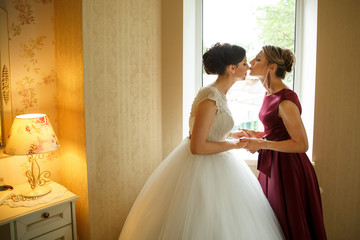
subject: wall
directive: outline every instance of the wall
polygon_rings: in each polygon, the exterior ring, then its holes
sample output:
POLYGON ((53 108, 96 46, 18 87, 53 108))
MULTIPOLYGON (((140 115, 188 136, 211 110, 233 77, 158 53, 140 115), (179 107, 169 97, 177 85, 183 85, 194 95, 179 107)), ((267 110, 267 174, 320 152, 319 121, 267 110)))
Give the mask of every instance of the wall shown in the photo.
MULTIPOLYGON (((0 6, 4 7, 8 12, 10 62, 12 93, 13 117, 20 114, 27 113, 41 112, 47 114, 59 139, 61 147, 58 151, 46 155, 46 159, 40 162, 42 169, 50 170, 52 174, 51 179, 62 184, 81 198, 76 203, 78 234, 84 239, 89 239, 89 217, 87 183, 87 172, 85 142, 85 131, 82 59, 82 36, 81 1, 21 0, 13 1, 7 0, 0 2, 0 6)), ((13 185, 28 181, 24 175, 29 166, 25 156, 10 157, 2 154, 0 158, 0 176, 5 177, 5 183, 13 185)))
POLYGON ((161 7, 161 45, 162 59, 161 63, 162 85, 162 129, 163 159, 182 141, 182 113, 183 73, 183 30, 183 1, 171 0, 163 0, 161 7))
MULTIPOLYGON (((54 18, 53 4, 51 0, 42 0, 44 1, 30 0, 26 1, 22 0, 1 0, 0 5, 6 9, 8 13, 9 37, 10 66, 11 88, 13 118, 19 114, 34 113, 43 113, 47 114, 57 135, 58 133, 58 124, 56 98, 55 50, 54 41, 53 16, 54 18)), ((0 155, 0 177, 4 177, 5 183, 13 185, 28 181, 24 173, 29 168, 29 164, 25 156, 10 157, 5 155, 0 155)), ((58 150, 49 154, 46 154, 44 159, 39 161, 42 169, 50 170, 52 180, 59 181, 59 159, 58 150)))
POLYGON ((320 184, 323 189, 322 197, 326 229, 329 240, 345 239, 350 240, 360 239, 360 231, 359 227, 360 217, 360 176, 357 172, 360 168, 360 152, 358 136, 360 135, 360 99, 359 94, 360 84, 358 71, 360 64, 360 33, 359 29, 360 19, 360 1, 346 0, 340 2, 336 0, 318 0, 318 32, 315 107, 314 145, 313 159, 316 163, 316 170, 320 184))
POLYGON ((89 213, 88 194, 87 165, 85 135, 84 85, 83 76, 82 22, 82 0, 63 0, 59 1, 54 1, 54 18, 55 40, 56 78, 58 122, 58 136, 61 142, 60 155, 60 183, 80 197, 76 202, 76 210, 77 232, 81 239, 90 239, 89 213))
MULTIPOLYGON (((82 121, 81 73, 79 35, 75 32, 80 30, 79 19, 71 19, 79 15, 80 2, 76 1, 73 11, 63 18, 67 25, 55 27, 61 33, 69 26, 72 34, 67 44, 63 38, 55 39, 56 44, 62 44, 62 51, 56 53, 56 61, 63 61, 67 71, 58 72, 59 83, 56 85, 52 73, 54 69, 60 71, 55 59, 53 32, 48 26, 52 23, 51 1, 0 1, 8 8, 10 24, 23 35, 13 37, 19 42, 10 39, 11 67, 23 69, 23 74, 13 76, 13 94, 14 114, 33 111, 46 111, 54 127, 58 131, 61 145, 60 158, 69 156, 61 150, 72 148, 70 143, 78 142, 74 147, 74 162, 66 169, 88 168, 89 205, 76 206, 81 209, 79 232, 81 239, 87 239, 91 227, 91 239, 116 239, 129 210, 143 184, 153 170, 181 139, 181 131, 170 125, 171 120, 180 121, 173 126, 181 126, 181 83, 181 50, 182 12, 181 1, 149 1, 143 0, 109 1, 91 0, 83 3, 84 59, 84 85, 87 162, 86 167, 81 130, 81 124, 70 128, 78 134, 71 136, 71 131, 65 131, 74 119, 82 121), (16 3, 30 3, 30 22, 19 23, 18 12, 15 8, 16 3), (26 83, 30 94, 24 94, 17 86, 26 83), (21 53, 21 48, 31 54, 27 57, 21 53), (58 60, 64 54, 70 62, 58 60), (90 210, 90 219, 86 215, 87 206, 90 210), (56 86, 60 93, 56 101, 56 86), (40 35, 46 37, 34 42, 40 35), (23 81, 27 77, 35 81, 23 81), (77 108, 71 102, 79 102, 77 108), (35 66, 41 70, 34 73, 35 66), (59 103, 59 108, 50 105, 59 103), (164 117, 160 115, 163 107, 164 117), (65 51, 67 46, 72 51, 65 51), (31 73, 27 72, 27 64, 31 73), (77 79, 73 83, 70 78, 77 79), (72 100, 67 102, 69 96, 72 100)), ((324 191, 322 195, 325 222, 329 239, 360 239, 360 233, 357 227, 359 220, 360 178, 358 174, 360 150, 356 137, 360 135, 359 118, 359 97, 356 90, 360 89, 356 71, 359 65, 359 1, 319 0, 315 119, 313 159, 316 163, 316 170, 320 184, 324 191)), ((14 158, 9 163, 0 158, 0 169, 6 169, 18 176, 24 160, 14 158)), ((61 14, 70 11, 70 0, 59 5, 55 0, 55 6, 61 7, 55 11, 55 20, 61 18, 61 14)), ((70 177, 63 183, 79 182, 66 170, 60 178, 70 177)), ((74 189, 82 198, 86 199, 86 190, 76 185, 74 189)), ((51 166, 58 163, 51 157, 48 161, 51 166)), ((85 171, 78 177, 85 180, 85 171)), ((20 180, 15 177, 11 183, 20 180)))
POLYGON ((90 229, 91 239, 117 239, 129 211, 142 186, 155 168, 162 161, 161 97, 161 0, 93 0, 83 2, 83 35, 85 114, 87 161, 88 165, 88 183, 90 218, 90 229))
MULTIPOLYGON (((14 116, 18 114, 44 110, 49 116, 60 140, 61 147, 59 151, 51 155, 43 165, 53 173, 52 179, 61 183, 81 198, 76 201, 78 232, 80 239, 116 238, 119 233, 132 204, 145 181, 162 159, 162 127, 166 133, 167 153, 181 140, 181 90, 182 55, 181 40, 182 16, 181 5, 178 1, 166 2, 163 9, 160 1, 129 1, 120 3, 104 1, 89 2, 83 7, 85 32, 84 36, 85 52, 85 69, 87 116, 88 160, 85 155, 84 108, 82 56, 81 1, 12 1, 0 1, 9 12, 9 19, 18 43, 10 45, 12 69, 16 69, 13 80, 13 90, 14 116), (27 68, 23 76, 17 77, 20 68, 38 66, 31 77, 27 68), (165 108, 167 125, 162 126, 161 108, 165 108), (162 26, 172 33, 172 37, 161 33, 162 26), (19 11, 25 13, 26 20, 20 22, 19 11), (162 73, 166 78, 165 84, 161 84, 162 73), (39 74, 50 70, 52 75, 39 74), (161 18, 161 8, 167 14, 161 18), (161 51, 162 37, 165 50, 161 51), (167 95, 162 102, 161 94, 167 95), (31 79, 28 83, 22 79, 31 79), (178 26, 177 31, 171 26, 178 26)), ((10 173, 6 183, 13 184, 27 181, 22 175, 27 167, 22 156, 9 158, 0 159, 0 168, 10 173)))

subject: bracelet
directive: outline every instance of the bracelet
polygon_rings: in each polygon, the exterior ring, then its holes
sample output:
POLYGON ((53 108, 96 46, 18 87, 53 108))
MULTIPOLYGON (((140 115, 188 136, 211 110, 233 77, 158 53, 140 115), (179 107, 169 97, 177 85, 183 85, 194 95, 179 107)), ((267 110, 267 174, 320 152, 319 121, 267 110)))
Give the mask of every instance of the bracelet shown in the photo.
POLYGON ((227 138, 231 138, 231 133, 230 131, 227 137, 227 138))
POLYGON ((268 149, 267 146, 267 142, 268 142, 266 138, 263 138, 263 139, 265 143, 265 148, 263 149, 268 149))

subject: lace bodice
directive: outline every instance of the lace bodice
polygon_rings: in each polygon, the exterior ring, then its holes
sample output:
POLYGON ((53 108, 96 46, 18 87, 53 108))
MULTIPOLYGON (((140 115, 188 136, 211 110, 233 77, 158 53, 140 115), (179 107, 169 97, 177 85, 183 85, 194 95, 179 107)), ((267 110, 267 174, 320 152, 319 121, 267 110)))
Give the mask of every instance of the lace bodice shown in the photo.
POLYGON ((226 96, 222 93, 216 88, 212 86, 208 86, 200 89, 192 105, 189 122, 190 135, 191 135, 193 128, 195 118, 196 110, 198 106, 203 100, 208 99, 212 100, 216 102, 217 112, 209 132, 207 139, 209 141, 219 142, 224 141, 227 135, 233 127, 234 123, 232 116, 227 104, 226 96))

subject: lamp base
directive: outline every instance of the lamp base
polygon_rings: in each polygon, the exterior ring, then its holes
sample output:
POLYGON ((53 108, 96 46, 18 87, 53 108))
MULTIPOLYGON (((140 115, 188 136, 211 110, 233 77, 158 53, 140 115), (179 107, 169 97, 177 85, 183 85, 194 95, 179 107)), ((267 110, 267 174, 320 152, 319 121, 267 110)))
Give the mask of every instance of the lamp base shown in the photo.
POLYGON ((48 186, 37 186, 33 189, 28 189, 22 192, 21 194, 22 196, 31 198, 32 197, 38 197, 43 196, 51 192, 51 188, 48 186))

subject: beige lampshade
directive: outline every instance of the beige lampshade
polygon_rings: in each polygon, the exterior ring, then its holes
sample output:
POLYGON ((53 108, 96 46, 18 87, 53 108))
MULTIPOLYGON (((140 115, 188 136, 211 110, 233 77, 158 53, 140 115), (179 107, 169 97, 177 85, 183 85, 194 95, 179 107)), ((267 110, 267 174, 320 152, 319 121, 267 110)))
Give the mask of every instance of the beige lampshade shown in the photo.
POLYGON ((50 152, 55 150, 60 147, 58 140, 48 118, 45 114, 23 114, 25 115, 20 115, 15 118, 11 127, 4 153, 10 155, 19 155, 36 154, 50 152))

